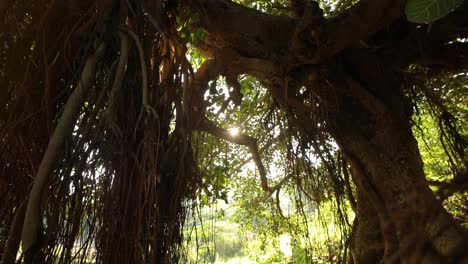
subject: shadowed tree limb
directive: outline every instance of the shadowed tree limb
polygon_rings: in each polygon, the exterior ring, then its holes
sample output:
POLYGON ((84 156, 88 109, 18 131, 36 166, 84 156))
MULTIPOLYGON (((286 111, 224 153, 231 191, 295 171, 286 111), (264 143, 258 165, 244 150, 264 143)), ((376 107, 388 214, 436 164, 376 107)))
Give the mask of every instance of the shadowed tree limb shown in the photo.
POLYGON ((404 14, 404 8, 407 0, 383 0, 379 1, 369 0, 361 0, 354 6, 340 14, 336 17, 328 20, 325 24, 323 29, 324 39, 323 45, 319 45, 317 62, 323 61, 328 58, 360 41, 366 39, 383 28, 389 25, 404 14))
MULTIPOLYGON (((194 1, 191 6, 193 12, 197 12, 201 18, 196 27, 204 28, 208 35, 202 42, 204 48, 210 47, 213 51, 227 48, 235 50, 244 56, 259 58, 283 57, 290 49, 290 41, 293 37, 296 28, 305 22, 291 17, 269 15, 233 2, 217 0, 205 0, 203 1, 194 1)), ((303 62, 312 63, 319 63, 360 41, 369 37, 402 16, 406 0, 399 0, 395 1, 389 0, 381 1, 363 0, 350 9, 345 11, 334 18, 324 20, 318 25, 311 23, 304 23, 311 27, 303 29, 310 33, 304 36, 306 41, 319 41, 314 45, 316 50, 310 50, 308 58, 302 58, 303 62), (316 34, 319 29, 320 35, 316 34)))
POLYGON ((439 66, 448 70, 460 70, 468 68, 468 43, 456 42, 458 43, 454 43, 445 45, 438 47, 430 48, 421 51, 419 58, 417 58, 418 62, 422 65, 431 66, 439 66))

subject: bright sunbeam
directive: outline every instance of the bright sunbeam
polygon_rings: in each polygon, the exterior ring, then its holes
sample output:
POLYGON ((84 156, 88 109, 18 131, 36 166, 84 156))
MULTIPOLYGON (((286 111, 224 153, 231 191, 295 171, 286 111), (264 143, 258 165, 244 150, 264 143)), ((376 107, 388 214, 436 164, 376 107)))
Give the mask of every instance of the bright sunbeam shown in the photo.
POLYGON ((238 135, 240 131, 241 130, 237 127, 235 127, 228 129, 228 130, 231 136, 233 136, 233 137, 238 135))

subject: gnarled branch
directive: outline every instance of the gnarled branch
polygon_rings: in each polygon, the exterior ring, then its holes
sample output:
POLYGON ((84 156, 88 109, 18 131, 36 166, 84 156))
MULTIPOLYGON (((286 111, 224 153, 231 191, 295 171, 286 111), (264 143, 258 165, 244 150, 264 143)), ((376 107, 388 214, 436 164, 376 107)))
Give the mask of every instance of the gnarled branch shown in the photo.
POLYGON ((230 135, 229 131, 227 129, 216 126, 215 124, 206 118, 204 118, 199 124, 197 128, 199 131, 203 131, 208 133, 214 136, 236 144, 243 145, 248 147, 251 153, 253 159, 259 171, 262 189, 266 192, 266 195, 262 198, 262 202, 274 193, 274 192, 279 190, 292 176, 292 173, 282 179, 279 183, 272 187, 269 186, 265 168, 261 159, 258 148, 257 139, 245 134, 241 134, 234 136, 230 135))
POLYGON ((270 194, 277 189, 273 189, 268 186, 268 182, 266 174, 266 171, 261 159, 258 148, 257 139, 250 136, 244 134, 240 134, 235 136, 231 136, 228 130, 217 126, 209 120, 205 118, 199 124, 197 128, 198 130, 203 131, 225 140, 236 144, 243 145, 248 147, 251 153, 253 159, 259 171, 262 189, 270 194))

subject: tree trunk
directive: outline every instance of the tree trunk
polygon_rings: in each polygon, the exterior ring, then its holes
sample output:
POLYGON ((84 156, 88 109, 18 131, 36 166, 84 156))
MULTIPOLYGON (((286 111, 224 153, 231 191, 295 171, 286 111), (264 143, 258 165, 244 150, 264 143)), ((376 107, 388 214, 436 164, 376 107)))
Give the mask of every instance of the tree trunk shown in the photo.
MULTIPOLYGON (((400 261, 404 263, 458 263, 465 256, 466 235, 445 210, 427 185, 423 169, 423 165, 416 142, 411 132, 409 114, 404 105, 404 98, 400 91, 401 85, 400 78, 383 64, 376 56, 361 50, 353 50, 344 55, 343 64, 328 78, 339 92, 335 94, 336 105, 331 127, 332 133, 354 171, 353 179, 358 191, 364 197, 358 197, 359 206, 357 212, 357 224, 354 241, 368 241, 369 233, 377 226, 369 218, 374 207, 385 249, 384 261, 391 263, 400 261), (359 232, 361 224, 371 228, 367 232, 359 232), (367 218, 367 223, 359 223, 367 218)), ((358 263, 375 263, 374 260, 361 259, 358 263)), ((362 252, 363 248, 354 248, 354 252, 362 252)), ((355 246, 361 247, 356 242, 355 246)))
POLYGON ((384 246, 381 237, 379 219, 376 217, 377 213, 370 201, 366 199, 362 193, 357 193, 357 198, 356 217, 353 224, 353 228, 350 237, 350 242, 351 256, 353 260, 353 263, 377 263, 383 256, 383 252, 384 246))

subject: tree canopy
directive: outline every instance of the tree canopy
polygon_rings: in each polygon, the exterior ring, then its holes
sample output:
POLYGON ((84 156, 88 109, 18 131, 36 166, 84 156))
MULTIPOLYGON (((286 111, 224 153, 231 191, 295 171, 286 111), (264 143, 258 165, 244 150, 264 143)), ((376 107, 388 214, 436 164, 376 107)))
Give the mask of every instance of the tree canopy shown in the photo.
POLYGON ((468 5, 467 1, 417 0, 320 0, 257 0, 210 0, 102 1, 9 0, 0 2, 0 173, 0 263, 104 263, 178 263, 187 261, 185 243, 192 233, 187 228, 204 219, 200 208, 220 200, 235 201, 238 211, 231 216, 247 230, 258 229, 267 245, 268 234, 292 233, 295 254, 305 263, 314 261, 345 263, 462 263, 468 260, 467 252, 468 114, 468 5), (310 232, 311 220, 321 222, 325 233, 335 230, 327 245, 316 244, 321 234, 310 232), (326 245, 328 255, 310 259, 309 253, 326 245))

